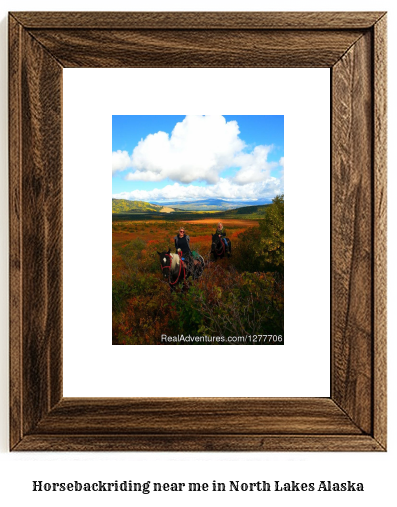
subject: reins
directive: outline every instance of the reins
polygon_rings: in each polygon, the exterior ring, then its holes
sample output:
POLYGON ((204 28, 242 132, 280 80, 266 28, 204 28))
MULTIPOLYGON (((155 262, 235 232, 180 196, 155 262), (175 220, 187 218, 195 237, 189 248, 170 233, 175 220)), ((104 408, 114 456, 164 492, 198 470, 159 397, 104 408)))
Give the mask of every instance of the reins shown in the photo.
POLYGON ((181 258, 180 257, 179 268, 179 272, 175 281, 173 282, 171 282, 171 271, 172 257, 170 254, 166 254, 164 255, 170 258, 170 265, 168 266, 163 266, 161 263, 161 268, 163 269, 168 268, 169 270, 169 284, 171 285, 175 285, 179 280, 181 274, 182 268, 183 265, 184 275, 184 279, 186 279, 186 273, 185 266, 181 258))

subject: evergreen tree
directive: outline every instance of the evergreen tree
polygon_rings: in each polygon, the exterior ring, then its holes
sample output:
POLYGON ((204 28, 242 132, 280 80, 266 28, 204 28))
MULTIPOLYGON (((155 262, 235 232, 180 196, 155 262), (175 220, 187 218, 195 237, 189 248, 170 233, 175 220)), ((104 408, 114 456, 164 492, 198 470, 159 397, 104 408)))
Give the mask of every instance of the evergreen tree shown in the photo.
POLYGON ((282 271, 284 264, 284 195, 274 197, 272 205, 267 208, 265 217, 260 224, 260 238, 254 247, 256 256, 265 270, 273 270, 282 271))

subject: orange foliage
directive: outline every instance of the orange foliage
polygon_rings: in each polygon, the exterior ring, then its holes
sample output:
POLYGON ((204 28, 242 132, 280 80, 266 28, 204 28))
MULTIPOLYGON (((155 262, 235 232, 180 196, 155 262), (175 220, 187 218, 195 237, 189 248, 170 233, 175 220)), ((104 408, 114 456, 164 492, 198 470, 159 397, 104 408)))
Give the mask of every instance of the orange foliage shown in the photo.
MULTIPOLYGON (((113 246, 112 257, 114 290, 113 343, 122 344, 158 344, 161 334, 173 333, 181 318, 181 303, 185 304, 186 320, 191 319, 190 309, 195 307, 188 302, 194 292, 190 290, 187 294, 182 293, 182 287, 178 285, 175 292, 171 293, 168 283, 162 279, 162 274, 156 250, 174 249, 174 237, 181 223, 166 221, 131 221, 114 224, 112 239, 113 246)), ((262 273, 258 274, 258 280, 244 277, 244 273, 238 273, 234 267, 233 257, 221 259, 207 266, 201 279, 194 283, 197 290, 206 296, 206 306, 216 308, 228 308, 225 304, 232 304, 230 298, 231 290, 239 286, 241 294, 253 282, 253 304, 261 298, 257 287, 268 287, 271 293, 270 278, 262 273)), ((184 221, 187 234, 190 236, 191 249, 198 251, 205 259, 209 255, 211 240, 218 219, 184 221)), ((255 220, 227 219, 222 221, 227 228, 229 238, 237 245, 237 235, 258 224, 255 220)))

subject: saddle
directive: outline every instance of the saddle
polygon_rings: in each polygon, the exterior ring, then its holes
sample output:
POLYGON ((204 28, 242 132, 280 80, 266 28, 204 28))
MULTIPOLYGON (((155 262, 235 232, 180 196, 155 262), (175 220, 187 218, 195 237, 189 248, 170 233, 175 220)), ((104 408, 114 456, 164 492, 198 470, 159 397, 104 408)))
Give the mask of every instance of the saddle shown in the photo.
MULTIPOLYGON (((197 251, 191 251, 191 256, 190 258, 193 263, 194 266, 198 266, 202 264, 201 257, 198 253, 197 251)), ((188 265, 188 263, 182 253, 181 249, 178 248, 178 254, 182 262, 186 265, 188 265)))

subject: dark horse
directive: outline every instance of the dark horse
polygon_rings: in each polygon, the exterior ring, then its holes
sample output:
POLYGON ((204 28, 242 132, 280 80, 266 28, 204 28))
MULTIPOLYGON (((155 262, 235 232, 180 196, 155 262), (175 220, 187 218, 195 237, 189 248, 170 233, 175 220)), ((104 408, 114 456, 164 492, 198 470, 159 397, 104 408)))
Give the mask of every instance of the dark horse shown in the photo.
POLYGON ((231 241, 227 238, 226 237, 227 245, 226 247, 224 240, 217 234, 212 235, 211 253, 216 261, 219 258, 223 258, 225 255, 230 256, 231 254, 231 241))
POLYGON ((204 268, 204 262, 201 257, 199 261, 195 260, 190 256, 183 261, 177 253, 170 253, 170 248, 167 252, 157 252, 160 259, 160 263, 163 274, 163 278, 169 283, 171 290, 174 290, 177 285, 183 282, 184 288, 188 288, 186 282, 188 277, 192 276, 194 280, 200 277, 204 268))

